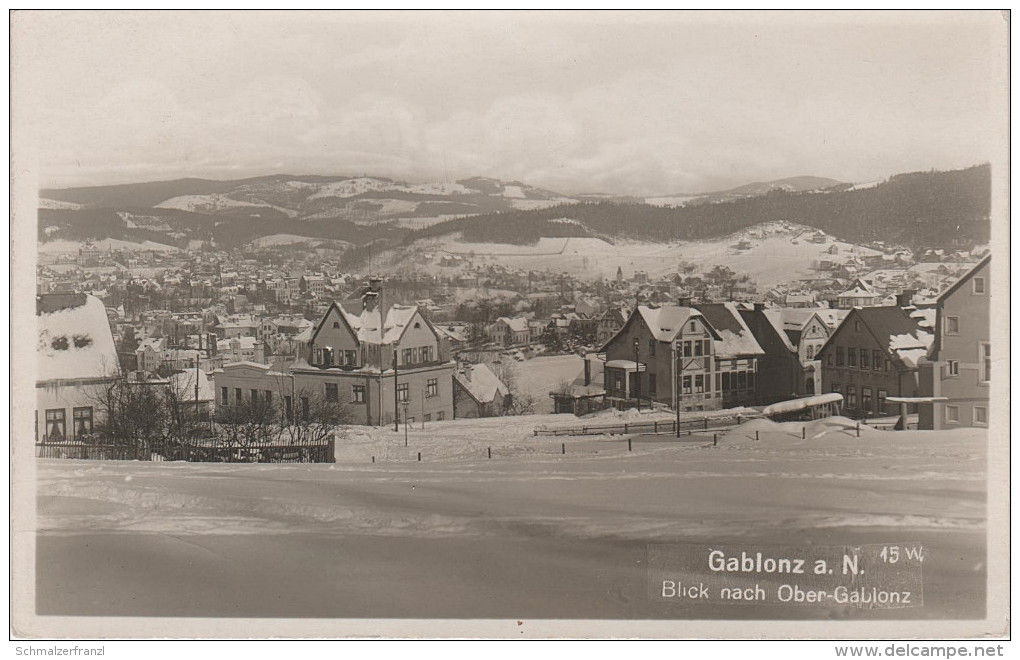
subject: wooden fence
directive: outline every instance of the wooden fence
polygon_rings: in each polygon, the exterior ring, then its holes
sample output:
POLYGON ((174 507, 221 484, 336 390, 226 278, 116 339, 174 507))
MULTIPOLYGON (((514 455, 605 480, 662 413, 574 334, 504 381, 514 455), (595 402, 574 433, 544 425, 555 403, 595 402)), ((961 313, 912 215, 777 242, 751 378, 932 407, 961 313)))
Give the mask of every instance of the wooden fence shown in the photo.
MULTIPOLYGON (((609 425, 584 425, 577 427, 566 427, 534 430, 534 436, 572 436, 597 435, 677 433, 677 420, 654 420, 629 422, 609 425)), ((747 420, 760 417, 760 415, 751 414, 747 415, 731 415, 681 419, 679 425, 680 432, 692 432, 700 430, 722 429, 737 426, 747 420)))

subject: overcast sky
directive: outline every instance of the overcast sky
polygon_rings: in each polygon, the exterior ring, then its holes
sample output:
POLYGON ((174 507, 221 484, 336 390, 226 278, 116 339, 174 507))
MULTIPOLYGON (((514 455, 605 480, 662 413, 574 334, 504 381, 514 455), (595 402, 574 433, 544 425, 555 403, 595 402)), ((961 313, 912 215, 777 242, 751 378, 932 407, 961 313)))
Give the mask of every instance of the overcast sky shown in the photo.
POLYGON ((452 180, 476 175, 518 180, 566 193, 599 192, 644 195, 720 189, 753 181, 808 174, 862 183, 904 171, 957 168, 991 160, 1002 134, 1004 80, 992 64, 1004 54, 1006 27, 997 14, 905 15, 611 14, 394 13, 389 14, 217 13, 27 13, 14 16, 14 128, 35 134, 42 186, 90 185, 183 177, 237 178, 270 173, 372 174, 412 181, 452 180))

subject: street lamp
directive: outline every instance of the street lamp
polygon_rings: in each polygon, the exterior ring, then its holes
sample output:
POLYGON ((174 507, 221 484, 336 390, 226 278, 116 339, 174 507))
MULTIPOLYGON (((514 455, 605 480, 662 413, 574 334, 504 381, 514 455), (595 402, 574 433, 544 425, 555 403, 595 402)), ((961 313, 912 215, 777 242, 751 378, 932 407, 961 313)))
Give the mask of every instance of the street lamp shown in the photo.
POLYGON ((640 370, 639 355, 640 339, 636 337, 633 341, 634 346, 635 378, 635 397, 637 400, 637 407, 639 413, 641 409, 640 390, 640 370))

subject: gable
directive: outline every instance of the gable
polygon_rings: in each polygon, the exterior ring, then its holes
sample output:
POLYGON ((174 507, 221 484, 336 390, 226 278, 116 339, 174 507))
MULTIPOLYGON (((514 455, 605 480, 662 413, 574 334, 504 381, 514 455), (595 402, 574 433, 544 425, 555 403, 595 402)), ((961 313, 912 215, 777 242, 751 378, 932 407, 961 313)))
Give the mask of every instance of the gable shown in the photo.
POLYGON ((399 347, 415 347, 432 345, 435 346, 438 342, 438 334, 424 317, 419 310, 415 312, 404 326, 397 342, 399 347))
POLYGON ((310 344, 314 347, 330 347, 343 350, 353 350, 359 348, 359 342, 356 334, 351 327, 339 306, 334 302, 323 317, 312 336, 310 344))

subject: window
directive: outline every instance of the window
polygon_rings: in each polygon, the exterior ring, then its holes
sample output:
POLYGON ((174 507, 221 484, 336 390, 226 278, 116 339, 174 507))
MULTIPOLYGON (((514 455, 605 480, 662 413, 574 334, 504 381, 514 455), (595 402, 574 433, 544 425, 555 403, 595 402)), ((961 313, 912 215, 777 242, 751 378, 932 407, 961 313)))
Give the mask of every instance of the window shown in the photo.
POLYGON ((339 321, 334 321, 332 326, 334 329, 338 329, 340 328, 340 324, 339 321))
POLYGON ((285 401, 285 414, 287 421, 293 421, 293 404, 291 396, 288 395, 284 397, 285 401))
POLYGON ((718 371, 715 375, 715 388, 714 388, 716 392, 720 391, 722 389, 721 384, 721 375, 718 371))
POLYGON ((945 409, 945 421, 948 423, 959 423, 959 407, 955 405, 947 405, 945 409))
POLYGON ((353 350, 344 350, 344 364, 347 366, 355 366, 357 361, 357 352, 353 350))
POLYGON ((223 386, 221 389, 221 402, 223 406, 229 405, 229 392, 228 387, 223 386))
POLYGON ((700 393, 704 393, 705 389, 704 375, 699 374, 694 376, 694 388, 695 392, 700 393))
POLYGON ((438 379, 434 378, 432 379, 428 379, 426 387, 426 397, 433 397, 438 395, 438 379))
POLYGON ((397 385, 397 390, 398 400, 401 402, 409 402, 409 383, 402 383, 397 385))
POLYGON ((877 392, 877 412, 883 415, 886 411, 887 400, 887 390, 879 389, 877 392))
POLYGON ((253 406, 257 405, 258 401, 258 390, 254 389, 250 389, 250 401, 253 406))
POLYGON ((654 339, 648 339, 648 353, 650 357, 654 357, 655 353, 656 343, 654 339))
POLYGON ((886 359, 885 361, 884 359, 884 369, 886 372, 890 371, 890 364, 891 366, 890 360, 886 359))
POLYGON ((857 353, 856 349, 852 348, 847 348, 847 365, 853 367, 857 366, 857 353))
POLYGON ((654 397, 657 391, 657 381, 655 373, 648 373, 648 379, 649 396, 654 397))
POLYGON ((445 419, 445 413, 444 411, 440 411, 436 413, 436 419, 437 421, 441 421, 445 419))
POLYGON ((74 436, 78 437, 82 435, 91 434, 93 430, 93 407, 75 407, 73 410, 74 436))
POLYGON ((872 389, 869 387, 862 387, 861 396, 862 410, 869 413, 873 411, 872 406, 872 389))
POLYGON ((235 388, 235 405, 240 405, 243 403, 242 394, 242 388, 235 388))
POLYGON ((808 345, 806 351, 806 358, 809 360, 813 359, 814 353, 814 346, 812 345, 808 345))
POLYGON ((681 390, 683 394, 691 394, 692 390, 692 377, 688 375, 682 377, 682 386, 681 390))
POLYGON ((267 390, 268 391, 264 391, 264 402, 267 407, 272 406, 272 392, 267 390))
POLYGON ((945 335, 958 335, 960 330, 960 326, 959 317, 951 316, 953 317, 946 317, 945 328, 945 335))
POLYGON ((50 409, 46 411, 46 437, 49 439, 62 439, 65 437, 66 421, 65 417, 66 413, 65 409, 50 409))
POLYGON ((872 350, 872 365, 874 370, 880 370, 882 366, 883 355, 880 350, 872 350))
POLYGON ((691 341, 683 341, 683 357, 691 357, 692 355, 691 345, 691 341))
POLYGON ((703 350, 703 346, 704 342, 700 340, 694 341, 694 346, 695 356, 701 356, 704 354, 703 350))
POLYGON ((860 368, 865 369, 870 368, 869 353, 868 349, 860 348, 860 368))
POLYGON ((333 350, 331 348, 323 349, 323 364, 326 366, 334 366, 333 354, 333 350))
POLYGON ((302 418, 306 421, 308 421, 310 416, 310 402, 308 397, 301 397, 301 410, 302 418))
POLYGON ((844 366, 845 362, 844 351, 844 347, 836 345, 836 366, 844 366))
POLYGON ((856 387, 852 385, 848 385, 847 388, 846 397, 847 407, 852 409, 856 409, 857 405, 856 392, 856 387))
POLYGON ((959 362, 955 360, 948 360, 946 367, 946 375, 951 377, 952 376, 959 376, 959 362))
POLYGON ((983 407, 973 407, 974 425, 980 425, 982 426, 987 425, 988 421, 987 414, 987 408, 983 407))
POLYGON ((990 383, 991 359, 991 350, 990 343, 986 342, 980 342, 980 383, 990 383))
POLYGON ((973 285, 973 294, 978 295, 982 295, 986 292, 985 289, 985 277, 976 277, 972 279, 973 285))
POLYGON ((690 324, 690 331, 692 332, 696 332, 697 330, 697 326, 696 322, 692 321, 690 324))
POLYGON ((432 415, 428 413, 427 413, 423 415, 423 422, 431 422, 432 420, 432 415))
POLYGON ((412 349, 402 349, 402 357, 401 362, 406 365, 412 363, 412 349))
POLYGON ((336 402, 339 400, 338 389, 338 385, 335 383, 326 383, 325 386, 326 399, 332 402, 336 402))
POLYGON ((366 387, 363 385, 352 385, 352 399, 354 403, 364 403, 365 399, 366 387))
POLYGON ((722 374, 722 389, 727 391, 731 389, 731 374, 727 372, 722 374))

